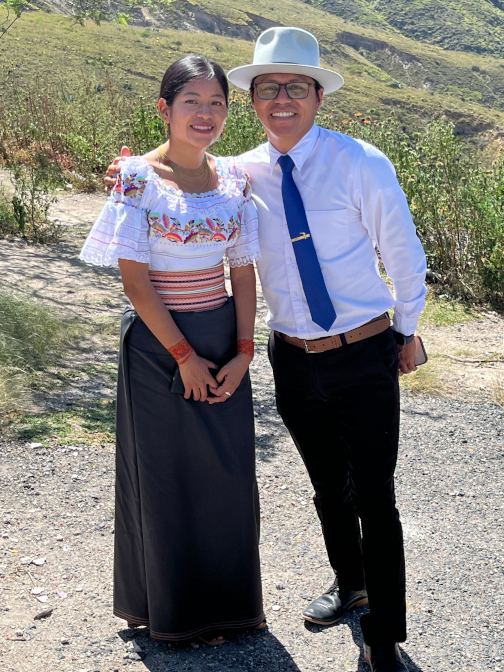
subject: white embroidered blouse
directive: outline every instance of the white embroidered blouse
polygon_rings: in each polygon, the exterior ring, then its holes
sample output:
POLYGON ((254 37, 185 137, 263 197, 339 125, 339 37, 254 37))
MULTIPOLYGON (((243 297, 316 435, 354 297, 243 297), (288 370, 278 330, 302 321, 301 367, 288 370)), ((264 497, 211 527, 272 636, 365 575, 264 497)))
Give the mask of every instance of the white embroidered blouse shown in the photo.
POLYGON ((134 156, 123 161, 118 181, 86 240, 79 257, 83 261, 102 266, 118 266, 118 259, 126 259, 149 264, 149 271, 189 271, 213 267, 221 263, 225 254, 231 267, 248 265, 261 258, 258 240, 256 208, 251 198, 249 179, 243 168, 237 166, 234 157, 215 157, 219 182, 216 190, 199 195, 187 194, 165 183, 142 157, 134 156))

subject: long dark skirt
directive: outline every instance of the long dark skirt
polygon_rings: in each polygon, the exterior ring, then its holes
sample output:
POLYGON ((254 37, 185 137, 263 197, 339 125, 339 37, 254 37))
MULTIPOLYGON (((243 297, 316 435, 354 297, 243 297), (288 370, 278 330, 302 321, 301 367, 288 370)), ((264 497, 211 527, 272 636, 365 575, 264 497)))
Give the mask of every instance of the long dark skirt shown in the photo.
MULTIPOLYGON (((131 622, 149 625, 153 638, 171 641, 189 639, 208 630, 242 629, 256 626, 264 620, 259 561, 259 508, 255 469, 253 410, 250 380, 247 373, 236 391, 226 402, 214 405, 185 398, 170 390, 177 363, 132 309, 125 310, 122 320, 117 412, 116 496, 114 580, 114 614, 131 622)), ((236 354, 236 325, 234 305, 231 298, 223 307, 212 311, 185 313, 172 312, 172 317, 198 354, 221 366, 236 354)))

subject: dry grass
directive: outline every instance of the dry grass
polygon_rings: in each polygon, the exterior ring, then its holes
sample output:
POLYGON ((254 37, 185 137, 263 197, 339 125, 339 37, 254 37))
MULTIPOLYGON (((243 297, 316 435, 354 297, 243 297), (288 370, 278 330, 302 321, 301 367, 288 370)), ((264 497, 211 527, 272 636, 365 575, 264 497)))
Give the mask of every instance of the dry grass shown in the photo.
POLYGON ((64 319, 46 306, 20 295, 16 296, 11 292, 1 291, 0 296, 0 416, 27 408, 30 398, 30 389, 34 373, 53 362, 64 352, 65 348, 83 333, 82 325, 74 320, 64 319))
POLYGON ((443 396, 446 390, 445 384, 443 383, 442 376, 443 366, 436 357, 431 358, 427 363, 417 368, 417 372, 401 376, 400 381, 401 390, 416 395, 423 394, 433 396, 443 396))
POLYGON ((504 409, 504 379, 500 378, 495 385, 493 397, 495 402, 504 409))

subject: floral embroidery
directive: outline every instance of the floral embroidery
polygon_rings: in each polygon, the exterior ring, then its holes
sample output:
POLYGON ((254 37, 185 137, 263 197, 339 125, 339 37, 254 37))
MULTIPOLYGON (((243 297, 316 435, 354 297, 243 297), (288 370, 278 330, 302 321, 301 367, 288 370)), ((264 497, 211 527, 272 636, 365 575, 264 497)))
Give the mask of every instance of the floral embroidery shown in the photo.
POLYGON ((124 196, 134 200, 141 200, 143 194, 147 185, 147 178, 141 176, 136 173, 132 173, 128 175, 121 175, 119 176, 116 184, 113 189, 113 192, 118 193, 122 193, 124 196))
POLYGON ((242 215, 239 211, 237 215, 232 215, 226 224, 219 218, 191 219, 183 226, 177 218, 151 211, 148 216, 150 227, 150 235, 173 243, 192 244, 202 244, 223 242, 231 242, 238 238, 240 232, 242 215))

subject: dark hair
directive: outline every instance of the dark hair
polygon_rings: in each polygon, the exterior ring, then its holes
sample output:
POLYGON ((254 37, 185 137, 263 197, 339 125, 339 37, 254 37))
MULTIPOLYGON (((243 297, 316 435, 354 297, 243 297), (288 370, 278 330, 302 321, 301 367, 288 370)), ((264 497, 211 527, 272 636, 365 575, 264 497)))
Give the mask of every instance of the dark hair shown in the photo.
POLYGON ((221 66, 205 57, 197 55, 190 55, 178 60, 171 64, 165 73, 161 84, 160 93, 160 98, 164 99, 169 107, 171 106, 176 96, 184 87, 188 82, 198 79, 204 79, 209 80, 216 78, 222 88, 226 101, 226 105, 228 104, 229 90, 228 82, 225 74, 221 66))
MULTIPOLYGON (((314 83, 314 87, 317 98, 319 92, 322 87, 320 83, 316 79, 312 78, 314 83)), ((249 90, 251 94, 253 94, 255 89, 254 90, 254 85, 255 79, 258 77, 255 77, 252 81, 249 90)))

